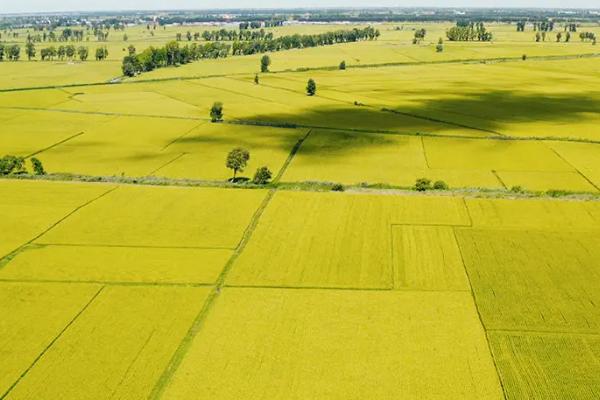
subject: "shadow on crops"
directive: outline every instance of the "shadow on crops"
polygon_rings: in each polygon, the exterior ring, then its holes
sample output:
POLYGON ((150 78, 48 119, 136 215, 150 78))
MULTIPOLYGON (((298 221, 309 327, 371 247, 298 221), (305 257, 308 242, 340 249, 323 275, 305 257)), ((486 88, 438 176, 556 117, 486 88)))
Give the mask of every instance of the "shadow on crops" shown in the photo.
MULTIPOLYGON (((472 93, 438 99, 433 99, 416 102, 412 105, 384 106, 393 111, 383 112, 381 106, 366 107, 340 103, 329 106, 318 105, 313 108, 308 107, 295 113, 279 114, 258 114, 245 119, 278 123, 292 123, 319 127, 340 128, 340 131, 327 131, 332 136, 330 148, 340 151, 357 149, 366 144, 381 145, 391 141, 384 135, 373 136, 365 132, 351 132, 357 140, 348 140, 348 130, 391 131, 401 133, 449 133, 463 135, 487 137, 498 134, 513 135, 511 131, 506 129, 506 124, 543 122, 548 123, 548 135, 577 137, 577 132, 567 127, 553 127, 552 123, 574 123, 590 117, 584 113, 597 113, 600 108, 600 93, 523 94, 507 91, 492 91, 483 93, 472 93), (363 136, 369 140, 359 140, 363 136)), ((303 145, 303 153, 311 151, 310 140, 303 145)), ((323 151, 323 146, 313 146, 314 151, 323 151)), ((399 91, 398 98, 403 95, 399 91)))

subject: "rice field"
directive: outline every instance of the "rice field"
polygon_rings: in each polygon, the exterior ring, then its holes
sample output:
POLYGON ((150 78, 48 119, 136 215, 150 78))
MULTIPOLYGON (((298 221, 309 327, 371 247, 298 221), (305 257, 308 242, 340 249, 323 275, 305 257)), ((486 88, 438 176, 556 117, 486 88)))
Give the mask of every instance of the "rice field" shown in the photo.
MULTIPOLYGON (((149 46, 162 46, 178 34, 216 28, 208 26, 169 26, 150 34, 145 26, 132 26, 108 39, 109 60, 78 62, 0 62, 0 153, 23 157, 29 172, 33 156, 41 160, 48 176, 12 175, 0 178, 0 399, 466 399, 591 399, 600 398, 600 201, 600 80, 598 54, 590 42, 535 43, 532 32, 516 32, 513 24, 491 24, 496 39, 489 43, 446 42, 442 53, 434 51, 438 37, 443 37, 449 23, 377 24, 383 35, 377 40, 271 53, 271 73, 258 73, 260 55, 204 60, 175 68, 163 68, 132 78, 121 78, 120 62, 130 43, 140 51, 149 46), (248 150, 251 158, 232 184, 233 171, 225 165, 228 152, 238 146, 248 150), (451 190, 413 191, 418 177, 447 183, 451 190), (247 184, 263 165, 272 172, 270 185, 247 184), (208 112, 215 101, 224 103, 224 121, 213 124, 208 112), (413 46, 413 29, 427 27, 427 40, 413 46), (306 96, 307 79, 316 80, 316 96, 306 96)), ((337 30, 338 24, 306 24, 269 28, 276 36, 337 30)))

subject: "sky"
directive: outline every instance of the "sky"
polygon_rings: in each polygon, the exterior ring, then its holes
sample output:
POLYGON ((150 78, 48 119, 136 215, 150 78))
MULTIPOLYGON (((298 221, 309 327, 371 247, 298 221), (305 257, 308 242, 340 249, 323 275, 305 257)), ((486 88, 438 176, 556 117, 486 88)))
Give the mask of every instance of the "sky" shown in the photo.
POLYGON ((156 0, 107 0, 97 1, 63 0, 0 0, 0 13, 37 12, 68 11, 125 10, 141 9, 145 10, 162 9, 199 9, 222 8, 269 8, 302 7, 371 7, 375 6, 394 7, 409 7, 413 6, 428 7, 532 7, 555 8, 600 8, 599 0, 399 0, 306 0, 302 1, 294 0, 156 0))

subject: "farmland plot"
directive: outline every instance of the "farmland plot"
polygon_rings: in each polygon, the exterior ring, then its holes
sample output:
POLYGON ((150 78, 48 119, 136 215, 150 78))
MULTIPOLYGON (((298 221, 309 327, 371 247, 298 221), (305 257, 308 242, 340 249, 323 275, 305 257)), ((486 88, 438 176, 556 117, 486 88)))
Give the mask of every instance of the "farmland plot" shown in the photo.
POLYGON ((108 191, 111 187, 68 183, 19 181, 1 180, 0 188, 0 258, 33 239, 79 207, 108 191))
POLYGON ((200 188, 125 186, 121 187, 73 216, 39 239, 37 243, 145 247, 214 248, 232 249, 237 246, 243 232, 265 194, 263 190, 247 190, 200 188))
POLYGON ((319 398, 342 399, 386 399, 402 397, 408 399, 502 399, 502 394, 480 324, 470 296, 465 293, 446 293, 252 289, 226 288, 208 317, 203 328, 194 339, 186 356, 172 378, 164 388, 163 399, 193 399, 210 397, 217 400, 247 398, 296 399, 319 398))
POLYGON ((263 215, 249 243, 233 267, 227 283, 234 285, 378 288, 393 288, 393 278, 391 245, 393 224, 421 224, 468 225, 469 221, 463 202, 457 198, 440 197, 436 198, 363 195, 343 195, 328 193, 308 193, 278 192, 263 215))
POLYGON ((80 316, 19 382, 8 395, 6 399, 54 398, 93 399, 104 398, 127 399, 147 397, 201 307, 208 292, 208 288, 106 287, 80 316))
POLYGON ((0 351, 2 358, 0 365, 0 397, 4 397, 7 391, 18 381, 20 377, 51 344, 95 295, 101 286, 91 285, 41 284, 37 283, 13 283, 1 282, 0 288, 0 351))
POLYGON ((600 382, 597 375, 600 370, 600 337, 596 335, 536 334, 513 332, 492 332, 490 336, 492 349, 508 399, 540 398, 547 399, 597 399, 600 395, 600 382))
POLYGON ((476 298, 486 329, 497 329, 570 332, 577 333, 598 333, 600 329, 600 319, 596 304, 600 304, 600 237, 593 233, 538 231, 529 229, 525 230, 457 230, 460 245, 476 298))
POLYGON ((0 270, 0 278, 7 280, 31 280, 103 282, 187 283, 194 284, 215 282, 220 272, 231 255, 232 251, 223 249, 195 249, 98 246, 67 246, 55 245, 45 246, 33 245, 26 248, 0 270))

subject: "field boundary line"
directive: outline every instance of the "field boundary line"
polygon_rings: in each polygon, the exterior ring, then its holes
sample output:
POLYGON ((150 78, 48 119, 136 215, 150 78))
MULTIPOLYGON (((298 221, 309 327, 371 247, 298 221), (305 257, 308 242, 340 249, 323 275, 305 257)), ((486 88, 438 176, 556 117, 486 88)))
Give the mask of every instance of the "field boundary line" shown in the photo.
MULTIPOLYGON (((219 91, 227 92, 233 94, 249 98, 256 100, 261 100, 261 101, 275 104, 279 105, 282 103, 273 100, 257 96, 250 95, 246 93, 240 92, 230 89, 221 88, 212 86, 205 83, 195 82, 195 80, 193 79, 192 79, 186 81, 193 84, 199 86, 219 91)), ((228 76, 224 76, 223 78, 236 81, 237 82, 247 83, 245 80, 227 77, 228 76)))
POLYGON ((600 336, 600 332, 579 332, 559 330, 550 330, 546 331, 542 330, 513 329, 506 328, 499 328, 495 329, 488 329, 489 332, 510 333, 530 335, 561 335, 584 336, 600 336))
POLYGON ((25 370, 9 388, 0 396, 0 400, 4 399, 18 384, 37 363, 54 344, 68 329, 85 311, 100 294, 103 290, 105 286, 101 286, 98 290, 83 307, 63 328, 50 342, 25 370))
POLYGON ((508 190, 508 188, 507 186, 501 178, 498 173, 498 171, 493 169, 491 172, 496 178, 502 186, 503 188, 508 190))
POLYGON ((34 156, 44 152, 58 146, 63 144, 84 134, 86 133, 83 131, 76 134, 66 138, 47 147, 41 149, 25 156, 24 158, 27 159, 34 156))
POLYGON ((74 214, 83 208, 89 205, 107 195, 112 192, 118 188, 118 186, 116 186, 96 197, 78 206, 74 209, 52 224, 47 228, 25 243, 21 245, 14 250, 5 255, 0 257, 0 270, 8 263, 26 247, 31 244, 54 228, 74 214))
POLYGON ((187 136, 188 135, 193 131, 198 128, 206 124, 207 123, 206 121, 200 123, 196 125, 173 140, 166 145, 160 150, 161 152, 165 150, 172 145, 176 143, 181 139, 187 136))
POLYGON ((552 147, 546 144, 546 146, 568 165, 570 166, 585 180, 593 187, 600 192, 600 187, 598 186, 592 181, 584 174, 574 165, 564 157, 557 151, 552 147))
POLYGON ((189 153, 185 152, 183 152, 181 153, 172 159, 168 161, 149 173, 148 175, 152 176, 153 175, 162 169, 175 162, 189 153))
POLYGON ((448 227, 452 228, 456 227, 461 228, 468 228, 472 227, 472 225, 462 224, 448 224, 426 223, 391 223, 390 226, 393 227, 397 227, 412 226, 419 227, 423 226, 426 227, 448 227))
POLYGON ((182 362, 198 333, 202 328, 207 317, 221 293, 226 278, 233 265, 251 238, 255 229, 258 224, 261 217, 277 190, 271 188, 266 194, 263 200, 252 217, 242 236, 238 245, 220 273, 214 285, 214 288, 206 299, 200 311, 195 318, 186 334, 173 354, 168 364, 155 384, 148 398, 153 400, 162 397, 164 391, 182 362))
POLYGON ((475 293, 473 288, 472 281, 467 268, 466 265, 462 249, 458 237, 454 228, 452 228, 453 235, 461 258, 461 262, 469 285, 471 297, 475 309, 482 329, 484 333, 484 338, 487 345, 490 357, 497 375, 498 381, 500 385, 504 398, 508 399, 507 393, 503 383, 499 369, 493 354, 492 347, 490 343, 488 332, 483 321, 483 319, 477 303, 475 293))
POLYGON ((449 121, 431 117, 405 112, 384 107, 383 106, 380 110, 384 112, 392 113, 428 121, 457 127, 467 129, 474 130, 482 132, 490 133, 503 138, 507 136, 497 131, 472 126, 449 121))
POLYGON ((153 249, 170 249, 193 250, 226 250, 233 251, 236 249, 231 247, 207 246, 175 246, 145 245, 109 244, 97 243, 62 243, 40 242, 35 242, 35 245, 45 246, 66 247, 94 247, 117 248, 153 249))
POLYGON ((424 140, 424 136, 422 136, 420 137, 421 141, 421 145, 422 151, 424 158, 426 166, 429 169, 431 169, 427 155, 424 140))
POLYGON ((300 149, 305 140, 307 140, 309 136, 312 132, 312 129, 309 129, 294 145, 290 151, 286 159, 282 165, 274 179, 271 181, 275 184, 279 182, 287 170, 293 159, 296 155, 300 149))
POLYGON ((155 282, 133 281, 88 280, 76 280, 54 279, 36 279, 14 278, 0 278, 0 283, 48 283, 71 284, 94 284, 106 286, 137 286, 160 287, 212 287, 214 283, 203 283, 199 282, 195 283, 189 282, 155 282))
POLYGON ((259 284, 255 285, 251 284, 226 284, 222 287, 227 288, 254 289, 259 290, 268 289, 291 290, 311 290, 334 291, 358 291, 381 292, 388 292, 395 291, 393 287, 362 287, 324 286, 299 286, 277 285, 263 285, 259 284))

